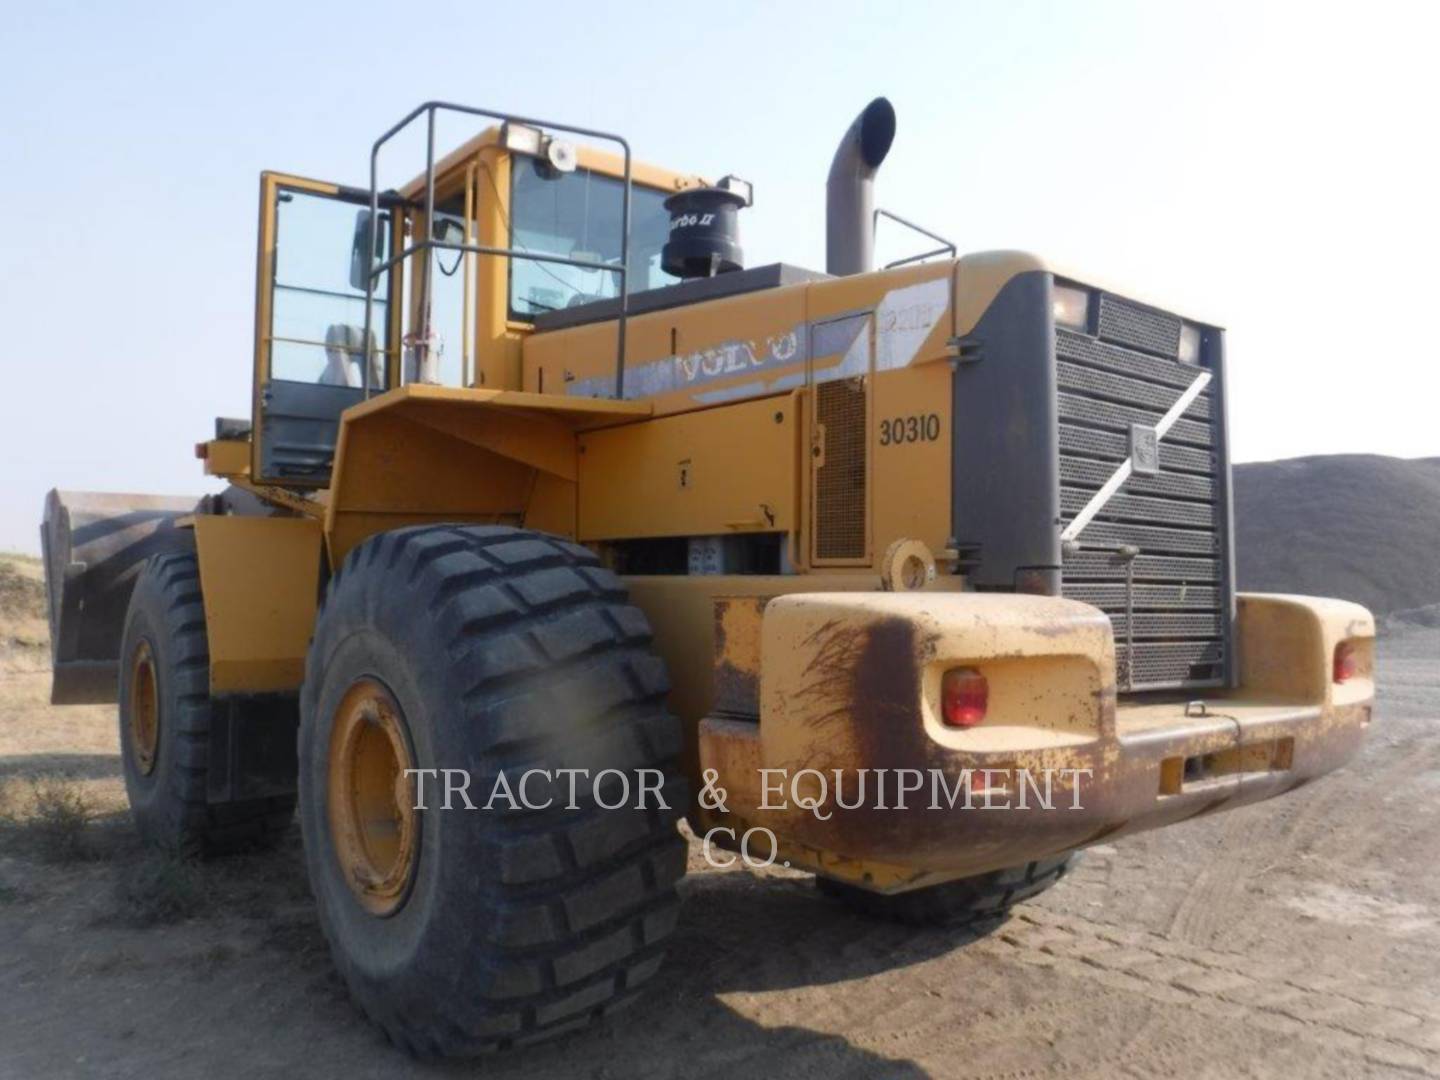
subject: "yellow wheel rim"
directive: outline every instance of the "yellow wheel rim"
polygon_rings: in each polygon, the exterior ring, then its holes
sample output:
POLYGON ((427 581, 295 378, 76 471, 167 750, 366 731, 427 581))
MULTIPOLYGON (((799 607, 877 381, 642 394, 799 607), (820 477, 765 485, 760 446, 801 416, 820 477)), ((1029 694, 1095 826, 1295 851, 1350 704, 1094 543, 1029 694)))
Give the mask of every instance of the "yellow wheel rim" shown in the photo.
POLYGON ((418 815, 414 809, 413 780, 405 772, 413 766, 401 709, 388 689, 372 678, 360 678, 348 689, 336 711, 329 747, 327 798, 331 837, 342 875, 361 905, 374 916, 388 916, 398 910, 406 899, 418 853, 418 815))
POLYGON ((135 765, 142 775, 152 774, 156 763, 160 727, 157 678, 154 657, 149 642, 142 640, 137 647, 132 658, 129 719, 130 741, 135 765))

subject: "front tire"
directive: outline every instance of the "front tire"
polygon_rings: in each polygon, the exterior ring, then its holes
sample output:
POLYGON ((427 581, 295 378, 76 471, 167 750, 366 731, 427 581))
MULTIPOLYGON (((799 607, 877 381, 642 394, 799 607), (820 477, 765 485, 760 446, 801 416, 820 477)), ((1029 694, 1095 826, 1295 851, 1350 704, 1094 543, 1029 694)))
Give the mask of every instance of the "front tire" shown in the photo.
MULTIPOLYGON (((299 752, 302 826, 309 876, 331 952, 356 1001, 395 1043, 420 1056, 472 1054, 540 1040, 577 1028, 625 1003, 658 968, 678 913, 677 881, 684 871, 685 849, 675 825, 688 793, 678 770, 681 730, 664 706, 668 685, 663 663, 651 652, 649 624, 588 549, 542 534, 507 527, 431 526, 380 534, 355 548, 330 584, 307 662, 299 752), (502 775, 513 793, 528 770, 620 770, 632 779, 649 769, 666 805, 637 809, 603 809, 588 781, 580 783, 571 810, 567 780, 531 777, 524 795, 536 809, 484 808, 502 775), (442 810, 444 773, 426 775, 423 810, 404 770, 461 770, 474 811, 457 796, 442 810)), ((617 803, 618 773, 600 798, 617 803)))
POLYGON ((1075 854, 1068 854, 901 893, 882 894, 833 879, 817 877, 817 885, 821 892, 869 916, 922 926, 965 926, 1004 918, 1012 906, 1046 891, 1060 880, 1072 864, 1075 854))
POLYGON ((210 855, 273 846, 283 836, 294 814, 295 796, 291 794, 212 804, 207 799, 213 712, 221 706, 209 694, 209 654, 197 559, 192 553, 155 555, 147 562, 135 584, 129 604, 121 646, 119 688, 119 729, 123 773, 132 815, 143 840, 151 846, 181 855, 210 855))

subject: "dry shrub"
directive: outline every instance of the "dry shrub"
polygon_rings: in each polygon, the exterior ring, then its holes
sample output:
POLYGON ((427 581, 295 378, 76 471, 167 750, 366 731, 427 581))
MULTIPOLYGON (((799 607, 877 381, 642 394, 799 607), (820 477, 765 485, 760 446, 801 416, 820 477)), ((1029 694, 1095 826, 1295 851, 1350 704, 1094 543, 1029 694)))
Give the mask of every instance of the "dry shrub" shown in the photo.
POLYGON ((202 871, 195 862, 178 854, 151 852, 121 866, 115 884, 115 919, 122 924, 135 927, 146 927, 174 923, 201 913, 208 904, 202 871))
POLYGON ((32 781, 31 811, 22 824, 33 849, 43 860, 59 863, 77 862, 94 856, 89 826, 95 814, 85 794, 74 780, 57 776, 44 776, 32 781))

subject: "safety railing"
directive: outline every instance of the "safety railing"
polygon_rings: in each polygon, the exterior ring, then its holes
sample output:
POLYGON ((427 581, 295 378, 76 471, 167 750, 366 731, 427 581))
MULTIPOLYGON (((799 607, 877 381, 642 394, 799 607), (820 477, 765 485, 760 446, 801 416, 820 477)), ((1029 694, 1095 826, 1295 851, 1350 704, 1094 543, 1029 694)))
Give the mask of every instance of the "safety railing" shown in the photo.
MULTIPOLYGON (((370 342, 376 280, 414 254, 438 250, 532 260, 618 274, 619 278, 615 399, 623 399, 628 300, 631 197, 631 149, 625 138, 615 134, 496 111, 432 100, 419 106, 383 134, 372 146, 370 168, 369 273, 366 278, 364 341, 370 342), (436 115, 442 110, 540 130, 557 131, 618 144, 623 155, 622 231, 620 265, 514 248, 445 241, 434 237, 436 115), (380 263, 373 258, 379 241, 379 213, 378 164, 381 148, 423 115, 426 119, 426 159, 424 207, 424 236, 380 263)), ((421 318, 428 318, 431 273, 422 275, 421 318)), ((364 396, 368 399, 371 392, 369 367, 367 363, 363 378, 364 396)))
POLYGON ((947 254, 953 259, 958 252, 956 245, 942 236, 887 210, 876 208, 873 213, 872 231, 877 231, 880 218, 884 217, 939 243, 941 247, 886 264, 885 270, 922 261, 937 256, 947 254))

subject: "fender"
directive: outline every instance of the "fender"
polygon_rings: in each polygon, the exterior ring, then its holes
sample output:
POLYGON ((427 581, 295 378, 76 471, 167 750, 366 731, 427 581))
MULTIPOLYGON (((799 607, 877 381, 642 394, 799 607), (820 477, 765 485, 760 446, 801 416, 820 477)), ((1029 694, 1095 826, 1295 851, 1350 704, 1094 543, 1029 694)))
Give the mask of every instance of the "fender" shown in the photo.
POLYGON ((197 515, 193 522, 200 572, 210 657, 210 687, 212 695, 297 692, 303 681, 306 655, 317 612, 322 558, 322 528, 319 521, 308 517, 265 517, 226 515, 197 515))

